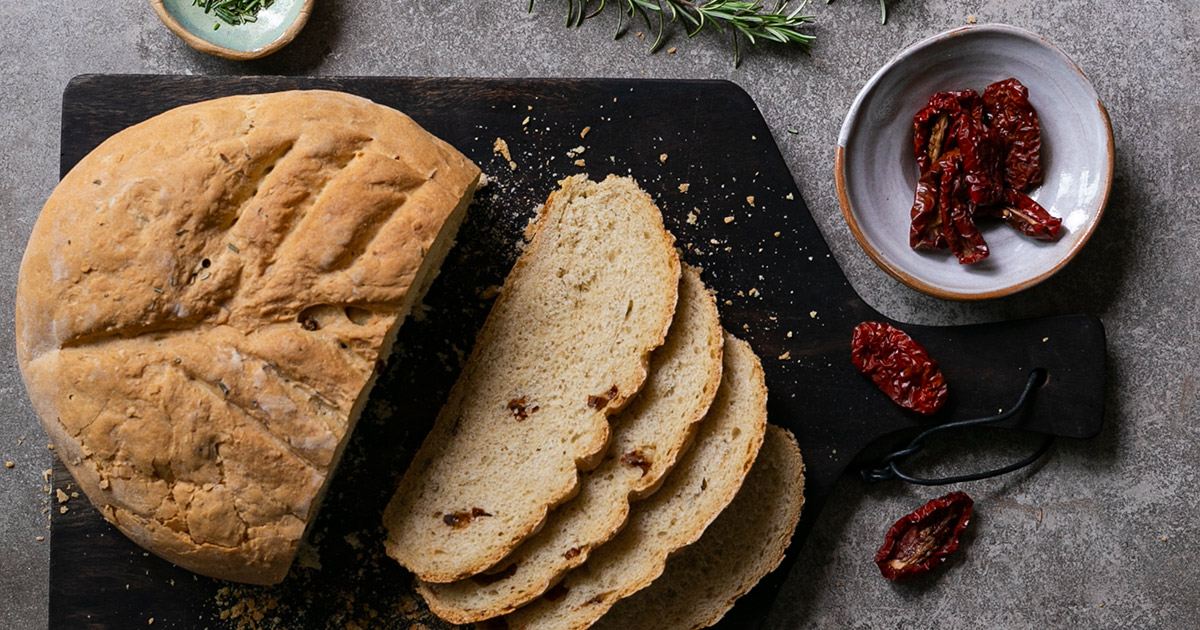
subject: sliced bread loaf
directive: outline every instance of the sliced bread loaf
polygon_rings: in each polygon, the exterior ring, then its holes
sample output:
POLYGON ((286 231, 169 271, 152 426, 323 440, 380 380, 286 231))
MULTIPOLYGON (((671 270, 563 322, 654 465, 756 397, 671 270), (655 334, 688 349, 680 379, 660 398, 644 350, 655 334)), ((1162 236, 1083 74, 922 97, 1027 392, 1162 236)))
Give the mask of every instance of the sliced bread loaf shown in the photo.
POLYGON ((653 492, 690 443, 697 425, 709 409, 721 379, 723 337, 714 296, 704 286, 698 270, 684 266, 678 305, 665 342, 651 357, 650 374, 643 389, 624 411, 612 417, 612 439, 601 465, 581 477, 581 489, 576 498, 550 513, 545 527, 519 547, 491 573, 446 584, 418 582, 417 588, 435 614, 455 623, 467 623, 505 614, 543 593, 565 572, 585 561, 593 548, 607 541, 627 523, 631 497, 653 492))
POLYGON ((760 362, 746 343, 725 334, 723 379, 707 417, 702 421, 695 442, 655 495, 635 505, 627 526, 609 542, 595 549, 587 562, 567 574, 561 582, 534 601, 491 624, 516 630, 581 630, 590 626, 618 601, 646 587, 661 574, 669 554, 696 541, 735 496, 754 461, 762 443, 766 425, 766 391, 760 362))
POLYGON ((696 630, 716 624, 733 606, 737 600, 780 564, 799 520, 804 502, 804 464, 794 437, 787 430, 769 425, 763 447, 741 490, 730 505, 712 524, 695 544, 686 547, 670 558, 662 575, 647 588, 619 602, 593 626, 593 630, 696 630))
POLYGON ((448 582, 474 575, 496 564, 542 526, 549 510, 576 494, 580 470, 597 465, 609 439, 608 416, 620 410, 644 384, 650 353, 663 342, 675 310, 680 274, 678 255, 653 201, 629 178, 611 177, 597 184, 580 175, 561 181, 561 189, 550 195, 534 227, 531 243, 515 264, 443 409, 384 513, 387 553, 426 582, 448 582))

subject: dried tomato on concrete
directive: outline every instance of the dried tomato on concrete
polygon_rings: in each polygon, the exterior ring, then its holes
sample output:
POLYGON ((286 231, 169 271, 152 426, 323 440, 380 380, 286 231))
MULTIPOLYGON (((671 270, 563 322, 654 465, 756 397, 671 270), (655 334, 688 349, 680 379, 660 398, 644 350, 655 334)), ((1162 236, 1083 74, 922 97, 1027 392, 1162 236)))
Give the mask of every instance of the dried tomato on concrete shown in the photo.
POLYGON ((885 578, 892 580, 906 579, 927 573, 943 563, 958 547, 961 533, 969 523, 973 508, 973 500, 963 492, 954 492, 930 502, 912 513, 901 518, 886 533, 884 542, 875 555, 874 561, 885 578))

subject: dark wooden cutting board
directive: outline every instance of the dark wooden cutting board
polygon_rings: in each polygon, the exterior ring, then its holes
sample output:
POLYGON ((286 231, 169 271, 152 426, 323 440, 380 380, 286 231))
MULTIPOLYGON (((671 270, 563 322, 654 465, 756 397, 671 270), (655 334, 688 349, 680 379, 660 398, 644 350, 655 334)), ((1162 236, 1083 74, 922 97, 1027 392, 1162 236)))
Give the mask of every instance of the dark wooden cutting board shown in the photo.
MULTIPOLYGON (((272 588, 247 587, 199 577, 143 552, 106 523, 83 497, 67 501, 68 512, 54 515, 51 555, 50 628, 444 628, 411 593, 411 576, 382 554, 380 515, 398 475, 404 470, 452 384, 490 305, 478 293, 501 282, 517 253, 516 244, 534 208, 568 174, 631 174, 657 199, 688 263, 703 267, 706 282, 717 291, 724 326, 750 343, 763 360, 770 396, 770 421, 796 433, 807 463, 807 507, 784 566, 761 584, 718 626, 729 630, 760 627, 796 554, 838 477, 864 448, 930 425, 894 405, 852 367, 849 358, 850 331, 861 320, 889 321, 860 300, 831 256, 756 105, 738 86, 725 82, 601 80, 84 76, 71 81, 64 94, 61 157, 63 174, 109 135, 178 105, 231 94, 314 88, 345 90, 399 109, 465 153, 491 175, 427 299, 428 317, 403 325, 396 354, 378 383, 298 564, 284 583, 272 588), (492 151, 496 138, 507 140, 516 170, 492 151)), ((944 328, 903 325, 941 364, 953 393, 934 423, 990 414, 1014 402, 1031 370, 1042 367, 1049 375, 1025 411, 1003 425, 1077 439, 1097 434, 1103 416, 1105 340, 1100 320, 1084 315, 944 328)), ((56 462, 54 485, 71 493, 71 476, 56 462)))

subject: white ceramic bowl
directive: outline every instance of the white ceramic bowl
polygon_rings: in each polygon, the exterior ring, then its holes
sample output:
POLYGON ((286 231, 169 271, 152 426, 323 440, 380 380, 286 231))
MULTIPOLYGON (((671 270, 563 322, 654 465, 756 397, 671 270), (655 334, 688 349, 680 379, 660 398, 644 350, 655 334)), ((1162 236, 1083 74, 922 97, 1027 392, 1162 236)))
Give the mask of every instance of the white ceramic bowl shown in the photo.
POLYGON ((1040 283, 1066 264, 1082 247, 1098 223, 1111 189, 1114 153, 1109 117, 1090 82, 1071 60, 1048 41, 1025 30, 1006 25, 992 24, 959 28, 922 40, 894 57, 869 80, 852 104, 839 135, 835 167, 839 200, 850 229, 867 254, 885 271, 913 289, 946 299, 981 300, 1010 294, 1040 283), (971 265, 960 265, 948 250, 916 251, 908 246, 910 215, 918 171, 912 151, 912 118, 936 91, 971 89, 981 93, 988 84, 1014 76, 1026 86, 1041 123, 1043 183, 1028 194, 1064 222, 1057 241, 1039 241, 1020 234, 1000 221, 983 219, 978 223, 991 251, 988 259, 971 265))

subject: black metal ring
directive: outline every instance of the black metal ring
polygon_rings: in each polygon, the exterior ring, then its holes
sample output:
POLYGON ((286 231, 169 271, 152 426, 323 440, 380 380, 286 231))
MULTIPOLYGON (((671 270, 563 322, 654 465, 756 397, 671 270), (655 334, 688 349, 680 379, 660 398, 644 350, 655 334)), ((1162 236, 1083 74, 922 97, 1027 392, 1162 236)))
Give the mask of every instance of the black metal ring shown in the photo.
POLYGON ((859 473, 865 482, 875 482, 897 478, 910 483, 929 486, 944 485, 984 479, 1008 473, 1029 465, 1041 458, 1049 449, 1056 438, 1052 435, 1047 435, 1040 446, 1032 455, 1012 464, 984 472, 934 479, 928 479, 910 476, 900 471, 897 466, 898 462, 920 451, 924 446, 925 439, 939 432, 951 429, 983 425, 999 422, 1014 416, 1024 408, 1036 387, 1045 380, 1045 370, 1038 368, 1031 372, 1024 389, 1015 405, 1007 411, 996 415, 947 423, 926 430, 920 433, 903 448, 893 452, 881 459, 876 467, 864 469, 859 473))

